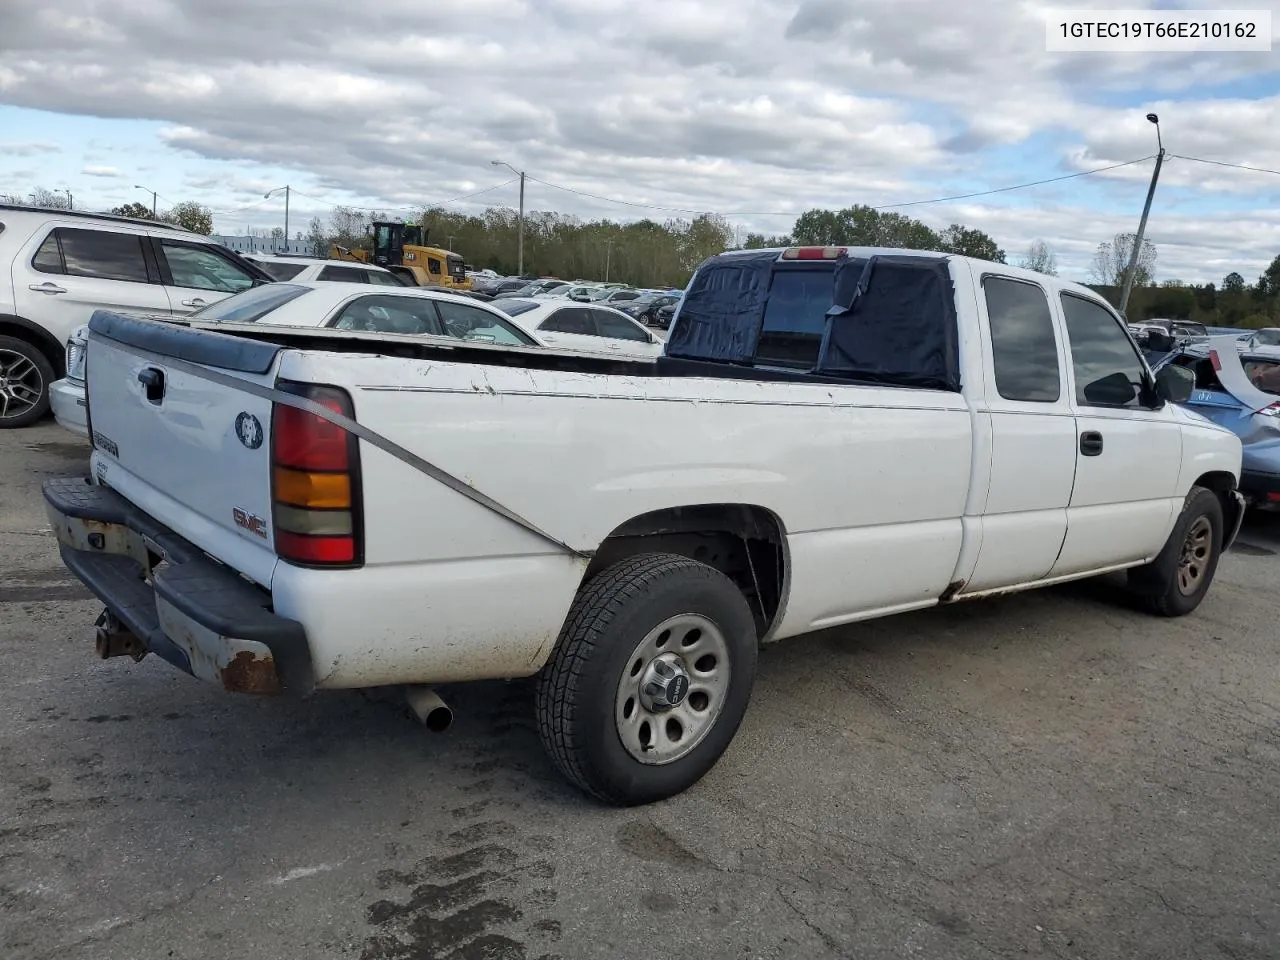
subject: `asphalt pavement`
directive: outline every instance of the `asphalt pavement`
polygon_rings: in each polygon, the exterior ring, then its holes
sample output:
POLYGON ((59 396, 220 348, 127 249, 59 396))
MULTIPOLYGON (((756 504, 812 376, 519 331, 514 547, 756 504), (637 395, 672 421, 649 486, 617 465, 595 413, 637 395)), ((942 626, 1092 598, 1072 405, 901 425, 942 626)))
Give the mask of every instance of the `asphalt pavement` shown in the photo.
POLYGON ((1200 612, 1176 622, 1149 618, 1126 607, 1110 582, 1093 582, 907 615, 796 639, 766 649, 745 724, 721 763, 696 788, 668 802, 630 811, 595 806, 561 781, 542 754, 534 729, 528 683, 486 683, 445 690, 458 718, 447 734, 426 733, 392 691, 323 694, 302 703, 219 693, 157 660, 95 659, 92 623, 100 607, 61 567, 38 492, 42 478, 86 471, 86 444, 50 424, 0 435, 0 955, 9 960, 319 960, 532 960, 679 956, 699 960, 766 958, 1280 958, 1280 594, 1280 521, 1252 517, 1200 612))

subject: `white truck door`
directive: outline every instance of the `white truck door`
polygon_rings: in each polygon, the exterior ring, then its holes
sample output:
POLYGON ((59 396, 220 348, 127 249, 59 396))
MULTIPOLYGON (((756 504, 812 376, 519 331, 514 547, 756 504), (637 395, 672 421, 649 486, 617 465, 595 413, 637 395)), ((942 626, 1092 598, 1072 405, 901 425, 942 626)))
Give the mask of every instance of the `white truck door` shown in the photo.
POLYGON ((177 316, 189 314, 254 285, 254 277, 210 245, 174 239, 164 235, 152 234, 156 241, 162 276, 172 313, 177 316))
POLYGON ((1111 310, 1091 299, 1062 290, 1059 296, 1073 374, 1072 400, 1077 434, 1077 462, 1074 487, 1069 507, 1067 536, 1052 575, 1065 575, 1145 560, 1161 550, 1181 503, 1178 487, 1182 452, 1182 433, 1170 407, 1145 407, 1140 389, 1146 369, 1120 320, 1111 310))
POLYGON ((1031 582, 1046 577, 1056 562, 1067 531, 1067 512, 1075 467, 1076 432, 1061 332, 1054 318, 1047 289, 1028 280, 992 273, 982 276, 979 293, 980 325, 985 325, 984 345, 985 409, 991 424, 991 466, 986 508, 981 519, 981 541, 976 565, 961 592, 966 594, 1031 582))

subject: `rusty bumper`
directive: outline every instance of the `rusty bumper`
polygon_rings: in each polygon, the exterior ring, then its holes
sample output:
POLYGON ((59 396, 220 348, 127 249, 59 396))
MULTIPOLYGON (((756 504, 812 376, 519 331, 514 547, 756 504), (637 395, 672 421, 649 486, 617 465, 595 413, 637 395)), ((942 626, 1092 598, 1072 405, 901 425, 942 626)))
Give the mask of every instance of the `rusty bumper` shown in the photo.
POLYGON ((190 674, 235 692, 309 694, 314 687, 314 674, 305 633, 300 623, 271 613, 271 595, 213 559, 113 491, 79 478, 56 478, 42 484, 48 518, 59 543, 63 563, 105 604, 106 612, 99 622, 98 650, 101 655, 129 654, 139 659, 149 651, 190 674))

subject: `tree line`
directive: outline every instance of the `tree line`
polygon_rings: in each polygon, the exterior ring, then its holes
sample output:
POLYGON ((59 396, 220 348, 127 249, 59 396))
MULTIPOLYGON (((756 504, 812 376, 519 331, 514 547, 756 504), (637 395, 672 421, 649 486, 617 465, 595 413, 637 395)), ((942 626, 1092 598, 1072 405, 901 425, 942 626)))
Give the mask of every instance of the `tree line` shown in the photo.
MULTIPOLYGON (((626 223, 539 211, 526 212, 524 227, 524 267, 526 275, 621 281, 644 287, 684 286, 701 261, 727 249, 806 245, 884 246, 948 252, 1006 263, 1006 251, 985 231, 955 223, 939 231, 914 218, 860 204, 836 210, 814 208, 799 215, 788 234, 748 233, 742 238, 724 217, 710 212, 691 218, 647 219, 626 223)), ((1280 255, 1252 284, 1238 271, 1229 272, 1220 283, 1187 284, 1173 278, 1156 282, 1157 247, 1145 239, 1139 250, 1127 313, 1129 320, 1160 318, 1198 321, 1212 326, 1254 327, 1280 325, 1280 255)), ((518 216, 512 208, 492 207, 479 214, 461 214, 430 206, 411 219, 426 226, 429 244, 458 252, 471 266, 513 276, 517 270, 518 216)), ((371 249, 371 223, 399 218, 384 212, 337 205, 327 219, 313 218, 305 235, 297 233, 316 256, 327 256, 333 244, 353 249, 371 249)), ((1098 245, 1089 272, 1090 285, 1117 306, 1137 237, 1123 232, 1098 245)), ((213 232, 213 213, 200 203, 185 201, 157 213, 156 218, 207 235, 213 232)), ((1039 238, 1016 260, 1017 265, 1049 275, 1058 275, 1057 254, 1047 242, 1039 238)), ((38 187, 27 195, 0 194, 0 200, 66 210, 71 204, 70 195, 38 187)), ((112 209, 113 214, 152 219, 151 208, 135 201, 112 209)), ((259 232, 274 239, 284 236, 280 227, 259 232)))

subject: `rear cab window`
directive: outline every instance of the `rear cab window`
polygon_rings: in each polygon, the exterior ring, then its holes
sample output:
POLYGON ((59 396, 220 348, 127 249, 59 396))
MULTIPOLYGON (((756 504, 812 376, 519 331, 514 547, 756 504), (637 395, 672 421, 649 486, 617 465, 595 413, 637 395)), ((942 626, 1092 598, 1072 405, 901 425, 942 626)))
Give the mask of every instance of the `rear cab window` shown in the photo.
POLYGON ((876 253, 870 257, 850 256, 844 247, 805 247, 719 255, 700 265, 684 294, 663 354, 670 359, 756 369, 755 379, 802 379, 960 391, 959 338, 950 258, 926 253, 876 253))

